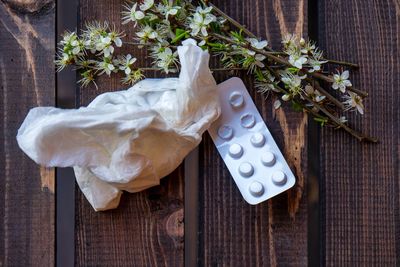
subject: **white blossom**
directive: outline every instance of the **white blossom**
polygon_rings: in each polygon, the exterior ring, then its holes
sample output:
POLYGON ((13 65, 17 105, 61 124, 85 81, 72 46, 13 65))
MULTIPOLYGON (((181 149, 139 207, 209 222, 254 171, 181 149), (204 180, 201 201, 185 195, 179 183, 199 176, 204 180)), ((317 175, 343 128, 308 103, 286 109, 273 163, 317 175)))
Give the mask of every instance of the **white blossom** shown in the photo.
POLYGON ((202 7, 197 7, 196 11, 193 16, 194 17, 190 18, 190 22, 189 26, 191 29, 191 35, 193 36, 197 36, 200 32, 204 37, 208 36, 207 28, 210 23, 216 21, 216 17, 210 13, 212 9, 211 7, 204 9, 200 8, 202 7))
POLYGON ((135 23, 135 27, 137 23, 137 21, 139 21, 145 17, 145 15, 142 11, 138 10, 137 9, 137 3, 135 3, 132 7, 126 6, 124 7, 128 10, 122 12, 123 16, 123 24, 125 24, 131 21, 135 23))
POLYGON ((146 11, 153 7, 154 3, 154 0, 144 0, 142 4, 140 6, 140 10, 145 11, 146 11))
POLYGON ((66 66, 71 64, 72 63, 72 59, 68 54, 64 53, 60 53, 55 61, 55 62, 57 66, 57 71, 59 71, 63 70, 66 66))
POLYGON ((296 53, 294 53, 289 55, 289 63, 295 67, 299 69, 302 69, 303 65, 307 62, 307 56, 296 53))
POLYGON ((66 54, 69 56, 75 56, 83 52, 84 48, 84 44, 80 39, 79 41, 78 37, 75 32, 68 32, 64 34, 63 39, 60 43, 64 46, 64 54, 66 54))
POLYGON ((103 37, 99 36, 95 44, 95 50, 99 51, 104 54, 105 57, 108 57, 114 53, 114 50, 113 43, 118 47, 122 47, 122 41, 117 33, 113 32, 111 32, 105 37, 103 37))
POLYGON ((309 73, 310 72, 320 71, 321 69, 322 64, 324 64, 328 62, 329 61, 321 61, 313 58, 309 58, 307 62, 310 65, 311 69, 309 69, 309 73))
POLYGON ((128 75, 132 72, 131 67, 137 60, 137 58, 132 57, 131 54, 128 54, 128 55, 120 60, 120 64, 119 69, 124 71, 126 75, 128 75))
POLYGON ((268 44, 268 41, 264 40, 260 41, 255 38, 248 38, 247 41, 249 41, 249 42, 253 48, 255 48, 261 50, 265 48, 268 44))
POLYGON ((255 64, 260 67, 262 68, 265 67, 264 63, 261 61, 265 60, 266 57, 265 56, 260 54, 256 54, 255 57, 255 64))
POLYGON ((171 0, 169 0, 169 1, 167 5, 164 5, 160 3, 157 7, 158 11, 162 14, 165 15, 167 21, 169 16, 175 16, 181 8, 180 6, 176 6, 172 5, 175 3, 171 0))
POLYGON ((114 51, 114 47, 112 45, 112 39, 108 36, 106 37, 101 37, 98 41, 96 45, 96 49, 97 51, 101 51, 104 55, 105 57, 109 57, 114 51))
POLYGON ((268 97, 270 91, 279 92, 281 92, 275 86, 275 77, 268 71, 263 71, 259 73, 256 76, 255 86, 260 93, 266 94, 266 97, 268 97))
POLYGON ((306 85, 304 90, 307 95, 308 96, 314 101, 318 103, 325 99, 327 97, 321 94, 318 90, 316 90, 310 85, 306 85))
POLYGON ((249 70, 249 72, 253 72, 254 71, 256 67, 263 68, 266 66, 263 62, 264 61, 266 57, 262 54, 258 54, 254 51, 245 48, 234 46, 233 47, 238 50, 236 50, 233 54, 239 55, 243 57, 243 58, 239 63, 243 65, 244 68, 249 70))
POLYGON ((100 71, 99 75, 103 75, 101 74, 106 73, 108 75, 115 71, 115 67, 109 58, 104 58, 104 60, 103 61, 98 63, 97 70, 98 68, 101 72, 100 71))
POLYGON ((116 36, 113 40, 114 44, 118 47, 121 47, 122 46, 122 42, 121 38, 117 37, 116 36))
POLYGON ((212 7, 211 6, 204 8, 203 8, 200 6, 199 5, 196 9, 196 12, 201 14, 204 15, 210 14, 212 10, 212 7))
POLYGON ((162 47, 157 47, 152 50, 154 51, 152 54, 155 59, 155 64, 161 69, 165 72, 168 73, 175 70, 174 68, 171 68, 171 66, 177 66, 177 51, 173 52, 169 47, 164 48, 162 47))
MULTIPOLYGON (((301 95, 301 94, 303 90, 301 85, 302 81, 302 80, 306 78, 306 75, 302 76, 294 75, 290 73, 285 73, 281 75, 281 80, 289 91, 291 95, 301 95)), ((288 101, 283 98, 281 98, 285 101, 288 101)))
POLYGON ((348 81, 349 75, 349 70, 348 72, 347 70, 342 73, 340 73, 334 74, 333 79, 334 81, 332 85, 332 88, 336 90, 339 89, 343 94, 346 90, 346 87, 351 87, 352 85, 350 81, 349 79, 348 81))
POLYGON ((114 51, 114 47, 113 46, 109 46, 103 49, 103 53, 105 57, 109 57, 114 51))
POLYGON ((117 47, 122 47, 122 42, 121 38, 123 34, 115 31, 116 30, 110 30, 108 23, 101 24, 97 22, 98 23, 87 24, 86 29, 83 33, 82 37, 84 44, 85 49, 90 50, 93 55, 97 51, 103 54, 107 57, 111 55, 114 51, 114 47, 111 46, 115 45, 117 47))
POLYGON ((309 53, 313 54, 315 49, 316 49, 316 48, 315 44, 310 41, 308 42, 304 42, 306 41, 302 38, 300 41, 300 45, 302 46, 300 52, 301 50, 301 53, 305 54, 309 54, 309 53))
POLYGON ((95 81, 94 71, 92 70, 87 70, 83 72, 82 71, 81 76, 82 78, 76 82, 79 84, 83 87, 85 87, 92 83, 95 85, 96 89, 98 89, 98 87, 95 81))
POLYGON ((150 26, 147 25, 144 27, 139 31, 135 34, 140 38, 140 42, 142 43, 146 43, 148 39, 154 40, 155 39, 159 37, 159 36, 156 30, 155 30, 150 26))
POLYGON ((341 116, 339 119, 340 122, 342 123, 346 123, 348 121, 346 117, 345 116, 341 116))
POLYGON ((70 45, 73 47, 72 52, 73 55, 78 55, 81 51, 82 48, 81 43, 82 45, 81 41, 77 40, 72 40, 74 41, 70 42, 70 45))
POLYGON ((344 96, 345 100, 343 103, 346 107, 347 110, 353 109, 357 110, 360 114, 364 114, 364 107, 363 102, 361 97, 355 93, 351 92, 349 92, 347 93, 349 94, 344 96))
POLYGON ((66 32, 63 37, 63 38, 60 43, 63 44, 67 44, 77 39, 77 36, 75 32, 66 32))
POLYGON ((133 84, 140 80, 144 78, 144 76, 141 69, 137 69, 133 71, 132 71, 123 78, 122 79, 122 83, 127 84, 133 84))
POLYGON ((284 74, 281 79, 283 83, 289 87, 289 88, 294 87, 299 87, 301 84, 303 75, 302 77, 301 77, 297 75, 289 74, 284 74))
POLYGON ((287 50, 289 51, 295 49, 293 48, 297 48, 297 37, 295 35, 291 34, 287 34, 283 37, 282 42, 282 43, 286 49, 287 50))

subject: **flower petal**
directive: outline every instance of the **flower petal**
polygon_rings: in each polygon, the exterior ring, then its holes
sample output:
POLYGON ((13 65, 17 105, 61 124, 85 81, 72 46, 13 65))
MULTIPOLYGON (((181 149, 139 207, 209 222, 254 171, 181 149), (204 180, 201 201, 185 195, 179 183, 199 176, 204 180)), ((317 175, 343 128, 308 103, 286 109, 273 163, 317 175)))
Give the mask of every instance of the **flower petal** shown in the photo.
POLYGON ((275 110, 281 107, 281 102, 278 98, 274 103, 273 105, 275 110))
POLYGON ((347 71, 345 71, 341 74, 341 78, 345 80, 349 78, 349 71, 345 70, 347 71))

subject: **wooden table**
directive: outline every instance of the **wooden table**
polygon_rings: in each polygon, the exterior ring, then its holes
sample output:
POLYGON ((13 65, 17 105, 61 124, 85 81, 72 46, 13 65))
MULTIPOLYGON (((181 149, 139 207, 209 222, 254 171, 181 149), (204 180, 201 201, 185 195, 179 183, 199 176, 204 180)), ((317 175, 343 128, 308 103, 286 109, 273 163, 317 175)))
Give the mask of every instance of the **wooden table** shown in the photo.
MULTIPOLYGON (((86 105, 97 95, 105 91, 121 89, 118 80, 101 80, 99 88, 61 90, 64 82, 74 82, 74 76, 62 76, 56 81, 53 63, 57 23, 59 30, 67 26, 65 17, 76 18, 78 27, 82 27, 84 21, 109 19, 119 25, 122 1, 86 0, 67 1, 63 0, 5 0, 0 3, 0 47, 1 107, 2 119, 0 200, 0 266, 51 266, 56 263, 63 266, 183 266, 185 261, 188 266, 291 266, 319 265, 336 266, 394 266, 400 264, 399 132, 400 58, 400 4, 398 0, 230 0, 214 0, 215 4, 260 36, 267 38, 274 46, 278 46, 282 35, 290 31, 313 37, 330 58, 360 63, 361 69, 353 73, 353 82, 370 94, 366 104, 368 113, 362 118, 351 115, 355 127, 381 139, 379 144, 361 144, 343 132, 325 128, 321 130, 303 114, 294 112, 286 108, 275 111, 272 107, 272 99, 266 100, 256 92, 246 74, 242 75, 260 111, 297 176, 297 183, 294 189, 260 205, 252 206, 245 203, 218 154, 208 134, 204 134, 199 150, 199 161, 190 164, 199 165, 197 186, 183 165, 163 180, 160 186, 137 194, 124 194, 119 209, 107 212, 94 212, 79 190, 72 191, 66 187, 74 177, 65 170, 58 170, 57 192, 55 196, 55 170, 40 168, 18 149, 15 138, 16 132, 29 108, 57 104, 64 107, 86 105), (74 202, 73 209, 61 201, 69 197, 74 202), (198 201, 190 201, 188 196, 195 197, 198 201), (68 237, 68 229, 74 229, 68 237)), ((145 65, 144 52, 135 48, 133 52, 145 65)), ((229 77, 220 73, 215 77, 219 83, 229 77)), ((124 27, 131 38, 133 29, 124 27)))

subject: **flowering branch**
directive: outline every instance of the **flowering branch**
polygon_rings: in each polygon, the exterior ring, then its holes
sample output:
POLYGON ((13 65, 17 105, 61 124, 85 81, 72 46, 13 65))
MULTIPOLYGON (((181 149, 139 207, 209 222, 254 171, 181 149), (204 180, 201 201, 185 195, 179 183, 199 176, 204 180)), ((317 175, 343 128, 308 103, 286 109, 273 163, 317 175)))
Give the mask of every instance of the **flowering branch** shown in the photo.
MULTIPOLYGON (((131 23, 136 27, 135 40, 123 43, 147 49, 153 61, 151 68, 135 66, 137 59, 131 55, 116 55, 115 48, 121 47, 123 35, 107 24, 94 23, 88 24, 80 36, 74 32, 65 34, 59 46, 59 55, 56 61, 59 71, 67 65, 75 65, 82 77, 79 82, 84 86, 95 81, 96 77, 104 74, 109 75, 120 72, 125 76, 122 80, 123 83, 133 84, 144 77, 143 72, 159 70, 165 73, 178 71, 180 64, 177 54, 177 48, 185 38, 192 38, 198 41, 198 45, 209 51, 211 55, 219 57, 222 66, 212 69, 212 71, 247 71, 255 79, 255 86, 260 93, 268 95, 272 92, 285 102, 291 102, 295 110, 307 112, 322 126, 331 125, 337 128, 341 128, 361 141, 375 142, 376 139, 365 136, 349 127, 343 113, 351 109, 363 115, 364 111, 363 99, 369 95, 354 87, 349 79, 349 71, 345 70, 329 74, 324 71, 324 65, 329 64, 358 68, 357 64, 327 59, 314 43, 293 35, 286 35, 282 41, 282 50, 274 50, 266 40, 261 40, 245 27, 208 1, 203 0, 197 5, 188 0, 148 0, 144 0, 137 3, 126 4, 122 16, 122 24, 131 23), (317 81, 323 81, 322 85, 317 81)), ((273 107, 278 108, 282 105, 280 100, 276 100, 273 107)))

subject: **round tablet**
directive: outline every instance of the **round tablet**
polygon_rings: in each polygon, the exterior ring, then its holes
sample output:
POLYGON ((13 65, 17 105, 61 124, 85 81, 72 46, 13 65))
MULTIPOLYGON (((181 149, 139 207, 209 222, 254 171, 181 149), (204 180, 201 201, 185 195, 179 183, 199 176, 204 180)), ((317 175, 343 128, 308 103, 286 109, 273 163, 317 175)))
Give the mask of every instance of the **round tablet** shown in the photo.
POLYGON ((258 147, 262 147, 265 143, 265 138, 263 134, 259 133, 256 133, 252 135, 251 140, 250 140, 253 145, 253 146, 258 147))
POLYGON ((218 136, 223 139, 226 140, 227 140, 231 139, 233 135, 233 131, 232 127, 231 127, 227 125, 225 125, 221 126, 218 130, 218 136))
POLYGON ((238 108, 242 107, 244 103, 244 99, 242 94, 238 92, 234 92, 230 95, 229 99, 230 105, 234 108, 238 108))
POLYGON ((241 157, 243 153, 243 149, 240 145, 235 143, 235 144, 230 145, 229 149, 229 153, 231 157, 235 158, 239 158, 241 157))
POLYGON ((259 182, 255 181, 250 184, 249 189, 250 193, 254 196, 257 197, 261 196, 264 192, 264 186, 259 182))
POLYGON ((275 157, 273 153, 268 151, 266 152, 264 152, 261 156, 261 161, 263 165, 267 166, 271 166, 275 164, 275 157))
POLYGON ((287 179, 285 173, 281 171, 277 171, 272 174, 272 180, 274 184, 279 185, 283 185, 285 184, 287 179))
POLYGON ((242 176, 247 177, 251 177, 249 176, 253 175, 254 171, 253 167, 250 163, 246 162, 245 162, 241 164, 240 164, 239 168, 239 172, 242 176))
POLYGON ((241 117, 241 126, 245 128, 252 128, 255 124, 255 118, 253 114, 246 114, 241 117))

